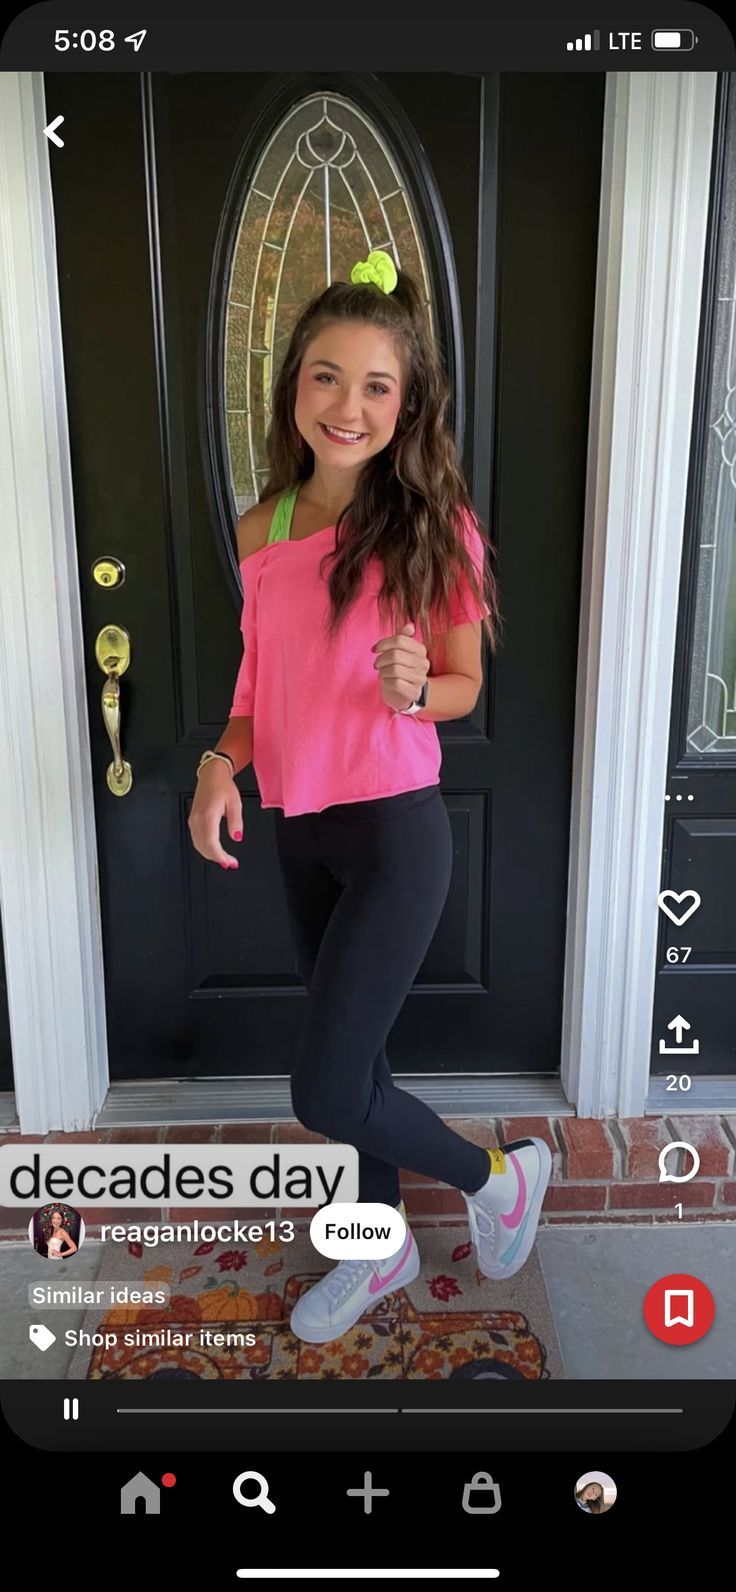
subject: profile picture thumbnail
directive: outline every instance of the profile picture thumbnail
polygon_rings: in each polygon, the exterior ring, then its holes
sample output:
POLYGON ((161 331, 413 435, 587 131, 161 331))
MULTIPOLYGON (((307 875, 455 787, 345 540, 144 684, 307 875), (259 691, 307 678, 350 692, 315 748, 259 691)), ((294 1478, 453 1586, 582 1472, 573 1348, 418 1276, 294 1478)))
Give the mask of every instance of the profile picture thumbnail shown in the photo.
POLYGON ((590 1471, 581 1476, 575 1484, 575 1499, 580 1509, 585 1513, 600 1514, 607 1512, 616 1500, 617 1492, 616 1484, 608 1474, 600 1471, 590 1471))
POLYGON ((78 1251, 84 1241, 85 1230, 83 1221, 79 1212, 64 1202, 43 1205, 34 1214, 29 1225, 29 1239, 37 1253, 45 1259, 53 1261, 67 1259, 78 1251))

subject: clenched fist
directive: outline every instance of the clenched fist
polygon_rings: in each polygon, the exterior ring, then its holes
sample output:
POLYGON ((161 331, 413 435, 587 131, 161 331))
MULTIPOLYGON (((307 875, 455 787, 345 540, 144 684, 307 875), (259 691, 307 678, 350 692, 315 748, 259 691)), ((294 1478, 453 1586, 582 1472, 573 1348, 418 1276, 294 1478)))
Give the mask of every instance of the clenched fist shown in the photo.
POLYGON ((395 635, 379 640, 371 649, 376 656, 374 666, 379 673, 382 698, 387 705, 397 711, 404 710, 415 702, 429 673, 430 663, 425 647, 413 638, 414 624, 408 623, 395 635))

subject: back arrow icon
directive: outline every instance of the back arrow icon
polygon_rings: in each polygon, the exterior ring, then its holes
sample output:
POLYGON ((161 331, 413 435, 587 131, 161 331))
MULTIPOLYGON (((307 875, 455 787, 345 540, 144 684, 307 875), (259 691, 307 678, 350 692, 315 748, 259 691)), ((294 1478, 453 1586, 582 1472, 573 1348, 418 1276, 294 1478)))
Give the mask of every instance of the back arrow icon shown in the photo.
POLYGON ((59 147, 64 147, 63 140, 57 136, 55 130, 64 120, 64 116, 60 115, 44 128, 44 134, 59 147))

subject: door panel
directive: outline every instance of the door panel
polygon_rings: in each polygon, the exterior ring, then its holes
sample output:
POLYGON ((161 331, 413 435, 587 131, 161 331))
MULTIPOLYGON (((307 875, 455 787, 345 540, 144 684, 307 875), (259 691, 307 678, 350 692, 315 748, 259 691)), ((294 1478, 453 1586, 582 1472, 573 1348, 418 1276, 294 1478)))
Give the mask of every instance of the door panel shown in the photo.
POLYGON ((6 971, 5 967, 4 938, 0 919, 0 1089, 5 1091, 13 1089, 13 1072, 6 971))
MULTIPOLYGON (((680 928, 660 912, 651 1059, 653 1075, 732 1076, 736 1073, 736 817, 736 427, 733 419, 736 367, 732 322, 736 297, 736 236, 731 222, 736 195, 736 88, 732 74, 721 75, 717 90, 709 229, 704 272, 704 293, 683 553, 665 813, 661 889, 697 892, 702 901, 680 928), (690 1027, 673 1034, 669 1024, 681 1017, 690 1027)), ((689 1097, 671 1093, 672 1106, 689 1097)))
POLYGON ((75 133, 52 166, 99 843, 109 1042, 113 1077, 288 1073, 304 1006, 281 893, 271 813, 261 811, 252 770, 240 775, 245 821, 239 872, 226 874, 194 853, 186 823, 199 753, 220 735, 229 709, 241 650, 235 519, 208 395, 217 365, 217 272, 258 151, 285 104, 317 90, 344 95, 374 120, 396 153, 424 226, 441 344, 456 383, 453 414, 468 483, 497 546, 505 638, 473 715, 441 727, 444 791, 454 834, 455 864, 447 906, 412 993, 391 1034, 390 1055, 396 1071, 556 1071, 559 1065, 574 699, 604 89, 603 74, 468 78, 456 74, 131 76, 52 74, 46 96, 75 133), (105 784, 110 749, 102 721, 95 637, 112 620, 132 635, 132 662, 121 683, 123 755, 133 764, 133 790, 116 799, 105 784), (90 578, 91 563, 105 552, 124 562, 125 584, 105 591, 90 578))

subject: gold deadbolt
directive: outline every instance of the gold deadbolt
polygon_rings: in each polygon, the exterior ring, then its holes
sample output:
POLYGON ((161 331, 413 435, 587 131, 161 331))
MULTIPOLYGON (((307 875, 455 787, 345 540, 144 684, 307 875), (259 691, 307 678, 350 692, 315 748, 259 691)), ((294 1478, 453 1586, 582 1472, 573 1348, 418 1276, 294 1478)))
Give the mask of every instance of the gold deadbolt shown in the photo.
POLYGON ((119 587, 124 583, 126 573, 124 565, 116 558, 110 556, 97 559, 92 567, 92 575, 96 583, 105 588, 119 587))

